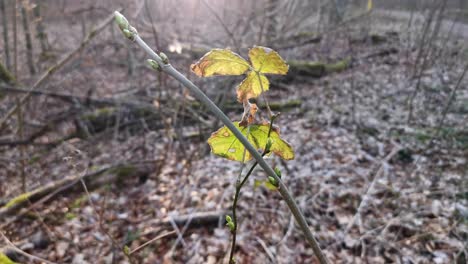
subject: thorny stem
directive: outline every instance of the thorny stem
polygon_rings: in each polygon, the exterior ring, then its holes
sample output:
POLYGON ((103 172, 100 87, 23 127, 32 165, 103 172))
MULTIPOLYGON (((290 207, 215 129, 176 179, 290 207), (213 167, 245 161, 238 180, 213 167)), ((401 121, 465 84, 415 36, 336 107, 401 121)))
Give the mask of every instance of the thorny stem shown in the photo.
MULTIPOLYGON (((278 184, 278 191, 279 191, 297 222, 307 241, 312 248, 316 256, 321 264, 325 264, 329 263, 326 257, 322 251, 317 241, 311 231, 303 214, 292 196, 285 185, 272 168, 266 162, 261 155, 242 133, 218 107, 214 102, 210 99, 194 84, 178 71, 169 63, 164 63, 161 57, 157 54, 141 39, 136 30, 122 30, 126 36, 128 38, 134 41, 160 65, 162 71, 171 76, 187 88, 193 93, 193 96, 206 106, 234 135, 244 146, 258 163, 263 168, 267 175, 275 179, 278 184)), ((115 11, 116 19, 124 17, 120 13, 115 11)), ((127 24, 132 29, 134 28, 127 24)))

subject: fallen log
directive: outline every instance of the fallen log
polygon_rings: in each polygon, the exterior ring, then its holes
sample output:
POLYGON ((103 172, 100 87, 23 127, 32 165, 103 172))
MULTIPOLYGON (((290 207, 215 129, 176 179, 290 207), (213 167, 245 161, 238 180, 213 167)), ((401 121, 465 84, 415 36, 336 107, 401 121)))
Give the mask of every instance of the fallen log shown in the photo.
POLYGON ((204 226, 208 225, 217 224, 221 221, 224 221, 224 218, 228 212, 223 210, 219 211, 196 212, 189 214, 174 216, 168 216, 160 220, 156 220, 150 224, 157 226, 168 226, 172 225, 172 222, 179 226, 183 226, 189 222, 189 226, 193 225, 198 226, 204 226))
POLYGON ((289 81, 293 80, 295 76, 305 76, 315 78, 319 78, 323 77, 328 74, 338 72, 345 70, 350 66, 351 62, 351 58, 346 58, 341 60, 334 63, 327 63, 315 61, 292 60, 287 62, 290 67, 290 72, 287 77, 289 81))
POLYGON ((175 224, 180 227, 188 224, 188 228, 205 227, 209 226, 213 226, 224 223, 226 215, 230 213, 225 210, 218 210, 220 211, 197 212, 182 215, 172 216, 168 216, 162 219, 153 219, 144 224, 147 226, 151 226, 152 227, 140 234, 141 237, 153 234, 160 231, 162 227, 163 228, 173 228, 172 225, 175 224))
POLYGON ((19 195, 8 200, 6 204, 0 208, 0 219, 17 211, 48 196, 48 199, 60 194, 71 191, 80 180, 83 179, 90 190, 105 183, 113 182, 117 180, 122 180, 122 178, 131 176, 140 178, 148 175, 154 170, 155 163, 151 164, 122 164, 105 166, 84 175, 72 175, 60 180, 55 181, 25 193, 19 195))

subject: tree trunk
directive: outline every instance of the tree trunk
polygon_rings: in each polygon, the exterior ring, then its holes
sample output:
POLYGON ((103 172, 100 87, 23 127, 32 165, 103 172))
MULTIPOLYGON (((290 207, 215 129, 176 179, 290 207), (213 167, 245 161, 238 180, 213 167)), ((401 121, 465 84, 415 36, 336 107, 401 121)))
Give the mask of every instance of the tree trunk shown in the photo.
POLYGON ((10 54, 8 36, 8 20, 6 14, 6 9, 5 4, 6 0, 0 0, 0 11, 2 16, 2 20, 3 26, 2 25, 3 31, 3 35, 5 51, 5 58, 6 68, 9 69, 10 69, 11 65, 10 58, 10 54))
POLYGON ((26 44, 26 49, 28 67, 31 74, 33 75, 37 72, 36 71, 33 58, 33 50, 31 34, 29 23, 28 13, 29 3, 28 1, 24 1, 22 4, 21 10, 23 27, 25 36, 26 44))
POLYGON ((17 58, 18 54, 17 49, 17 2, 18 1, 14 0, 13 5, 12 19, 13 21, 13 53, 14 59, 13 57, 14 65, 13 71, 15 78, 18 78, 18 74, 17 69, 18 69, 17 58))
POLYGON ((279 1, 277 0, 268 0, 266 8, 266 18, 267 22, 265 35, 266 37, 266 42, 268 46, 273 46, 274 43, 273 43, 277 36, 278 23, 277 18, 277 9, 279 5, 279 1))
POLYGON ((41 47, 41 54, 46 54, 48 50, 49 52, 50 46, 48 40, 48 38, 43 22, 41 14, 41 1, 37 1, 37 2, 34 9, 33 8, 35 19, 37 20, 36 29, 37 33, 37 37, 39 40, 41 47))

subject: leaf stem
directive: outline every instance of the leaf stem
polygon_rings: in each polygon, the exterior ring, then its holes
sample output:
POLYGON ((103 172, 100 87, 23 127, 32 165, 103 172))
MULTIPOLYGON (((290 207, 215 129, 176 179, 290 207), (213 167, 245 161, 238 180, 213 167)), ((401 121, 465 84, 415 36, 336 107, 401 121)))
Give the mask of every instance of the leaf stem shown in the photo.
POLYGON ((240 131, 235 126, 225 114, 218 108, 214 102, 210 99, 194 84, 182 74, 169 64, 165 64, 159 55, 154 52, 140 37, 138 34, 135 34, 134 41, 150 55, 161 67, 162 71, 171 76, 187 88, 193 93, 193 96, 206 106, 226 127, 228 127, 235 136, 245 147, 251 154, 252 156, 264 170, 268 176, 273 177, 278 183, 278 190, 282 196, 296 220, 307 241, 312 248, 316 256, 321 264, 327 264, 328 260, 322 251, 317 241, 311 231, 303 214, 292 196, 280 178, 276 174, 274 170, 265 161, 262 156, 240 131))
MULTIPOLYGON (((236 187, 235 194, 232 207, 232 211, 234 227, 232 231, 232 240, 230 253, 229 260, 230 264, 234 264, 236 262, 233 258, 235 250, 237 230, 238 225, 236 224, 238 223, 237 218, 236 212, 238 199, 239 199, 241 189, 247 181, 249 177, 252 173, 254 169, 258 164, 258 162, 255 162, 251 167, 242 181, 240 181, 241 177, 239 174, 239 178, 236 182, 236 187)), ((277 116, 271 116, 270 124, 267 138, 271 137, 270 136, 274 121, 277 116)), ((262 157, 267 154, 267 150, 265 146, 264 152, 262 153, 262 157)))

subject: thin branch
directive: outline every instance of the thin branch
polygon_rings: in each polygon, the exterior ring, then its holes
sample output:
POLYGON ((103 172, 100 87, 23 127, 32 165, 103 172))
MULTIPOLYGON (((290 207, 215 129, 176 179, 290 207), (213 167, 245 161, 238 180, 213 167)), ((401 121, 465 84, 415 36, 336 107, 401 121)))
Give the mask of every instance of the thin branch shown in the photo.
POLYGON ((401 150, 401 146, 398 145, 393 148, 393 150, 381 161, 376 173, 372 181, 368 187, 360 203, 352 220, 348 224, 343 234, 347 234, 356 221, 357 220, 359 219, 359 223, 361 222, 362 214, 362 209, 368 206, 370 200, 370 196, 374 191, 376 182, 378 181, 380 174, 381 174, 386 163, 388 163, 393 156, 394 156, 401 150))
POLYGON ((0 234, 9 247, 13 249, 16 252, 30 259, 30 260, 34 260, 38 261, 42 263, 51 264, 57 264, 53 262, 52 262, 36 256, 30 254, 22 250, 16 246, 6 237, 4 233, 0 230, 0 234))
POLYGON ((176 231, 171 231, 163 234, 159 235, 152 239, 148 241, 134 249, 129 252, 129 255, 131 255, 135 253, 152 243, 158 240, 168 236, 172 235, 176 233, 176 231))
POLYGON ((134 28, 129 25, 128 22, 120 13, 116 12, 116 20, 118 20, 119 26, 123 26, 122 30, 126 37, 134 41, 158 63, 162 71, 173 77, 175 79, 190 90, 196 98, 208 108, 234 135, 244 146, 249 151, 253 157, 264 170, 268 176, 273 177, 278 184, 278 190, 294 216, 307 241, 313 250, 320 263, 324 264, 329 262, 328 261, 311 231, 303 214, 285 185, 268 163, 264 160, 262 156, 235 125, 230 120, 214 103, 211 99, 210 99, 194 84, 178 71, 170 64, 165 60, 163 61, 161 57, 152 50, 140 37, 134 28))

